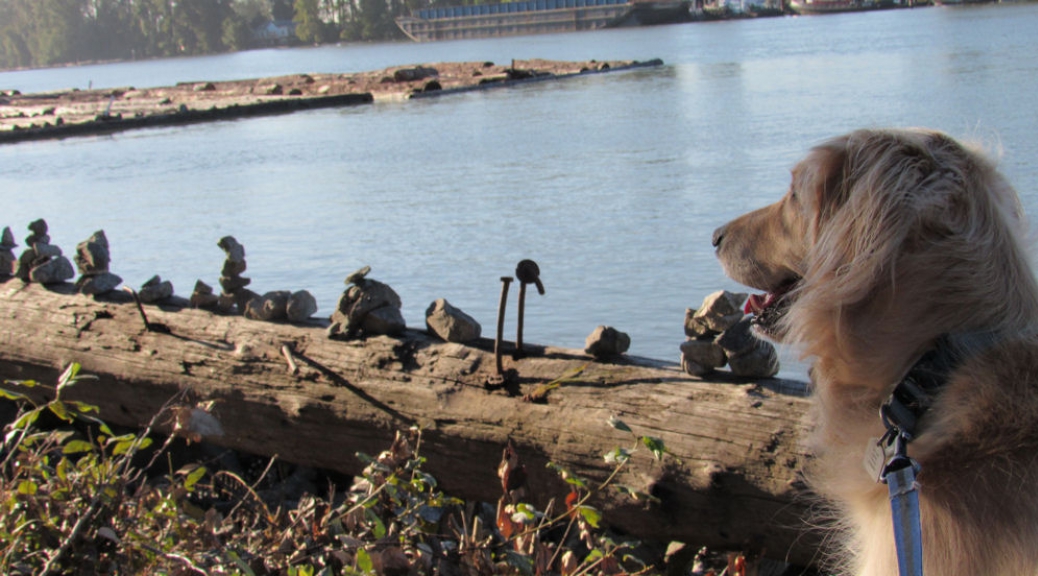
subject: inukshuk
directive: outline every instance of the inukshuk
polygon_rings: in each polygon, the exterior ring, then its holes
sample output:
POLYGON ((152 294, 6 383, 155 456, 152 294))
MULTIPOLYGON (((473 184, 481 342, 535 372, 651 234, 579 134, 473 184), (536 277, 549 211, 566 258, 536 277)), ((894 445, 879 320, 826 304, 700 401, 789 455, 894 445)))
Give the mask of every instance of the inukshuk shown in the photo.
POLYGON ((122 278, 109 271, 110 259, 109 244, 103 230, 98 230, 86 240, 78 244, 74 258, 77 267, 81 276, 76 282, 77 289, 80 293, 88 295, 98 295, 107 293, 115 289, 122 282, 122 278))
POLYGON ((58 246, 50 244, 47 224, 42 218, 29 224, 28 228, 31 233, 25 240, 27 247, 19 258, 15 276, 26 282, 33 282, 43 284, 55 284, 64 282, 71 279, 75 276, 75 271, 70 261, 62 255, 62 251, 58 246))

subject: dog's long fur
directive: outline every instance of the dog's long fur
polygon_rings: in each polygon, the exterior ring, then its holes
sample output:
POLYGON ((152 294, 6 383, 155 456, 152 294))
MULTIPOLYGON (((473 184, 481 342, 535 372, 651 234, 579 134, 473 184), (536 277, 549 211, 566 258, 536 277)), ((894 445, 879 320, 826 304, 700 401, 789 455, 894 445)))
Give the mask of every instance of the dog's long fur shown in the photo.
POLYGON ((909 447, 909 455, 918 461, 925 573, 929 576, 976 576, 980 574, 1038 575, 1038 289, 1025 248, 1023 215, 1015 191, 984 155, 939 132, 915 129, 857 131, 817 146, 795 167, 789 192, 776 203, 736 219, 715 231, 714 243, 727 275, 744 284, 767 292, 788 288, 788 312, 768 331, 774 339, 795 344, 813 361, 814 418, 810 447, 816 457, 806 471, 815 491, 832 504, 838 518, 837 571, 868 576, 890 576, 898 573, 887 488, 869 476, 862 465, 867 441, 885 432, 877 410, 906 372, 944 334, 966 354, 921 422, 921 431, 909 447))

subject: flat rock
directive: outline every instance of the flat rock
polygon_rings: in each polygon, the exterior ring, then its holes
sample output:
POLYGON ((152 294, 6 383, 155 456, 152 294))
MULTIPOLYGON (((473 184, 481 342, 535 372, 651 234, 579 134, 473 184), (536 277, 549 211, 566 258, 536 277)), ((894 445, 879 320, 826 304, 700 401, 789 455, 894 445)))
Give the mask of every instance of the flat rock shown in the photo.
POLYGON ((446 299, 440 298, 431 303, 426 312, 426 326, 429 331, 447 342, 464 343, 478 339, 481 335, 481 325, 473 318, 459 309, 451 305, 446 299))
POLYGON ((87 275, 83 275, 76 281, 77 290, 81 293, 87 295, 97 295, 109 293, 117 288, 122 282, 122 277, 109 272, 101 272, 95 274, 87 275))

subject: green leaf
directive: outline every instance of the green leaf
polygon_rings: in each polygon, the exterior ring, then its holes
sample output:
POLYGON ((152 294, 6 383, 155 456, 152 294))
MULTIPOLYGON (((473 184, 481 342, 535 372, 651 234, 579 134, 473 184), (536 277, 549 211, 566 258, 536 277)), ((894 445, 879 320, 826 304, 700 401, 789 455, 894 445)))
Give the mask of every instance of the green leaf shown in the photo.
POLYGON ((376 539, 380 539, 386 536, 386 528, 383 522, 373 510, 367 508, 365 515, 367 519, 372 525, 372 532, 376 539))
POLYGON ((359 548, 356 553, 356 569, 361 572, 367 574, 373 572, 374 570, 373 562, 369 553, 363 548, 359 548))
POLYGON ((647 436, 643 436, 639 439, 648 449, 652 451, 657 460, 661 460, 666 450, 662 439, 647 436))
POLYGON ((56 399, 47 405, 48 409, 56 416, 62 420, 68 422, 72 422, 73 418, 69 414, 63 402, 56 399))
POLYGON ((585 521, 593 527, 598 529, 599 523, 602 517, 601 512, 590 506, 584 505, 578 507, 579 512, 585 521))
POLYGON ((69 364, 66 369, 59 378, 58 387, 59 392, 65 386, 73 384, 80 370, 81 366, 79 363, 74 362, 69 364))
POLYGON ((0 397, 10 400, 17 401, 28 399, 24 394, 18 393, 2 388, 0 388, 0 397))
POLYGON ((36 494, 38 490, 38 487, 36 483, 29 480, 23 480, 18 484, 17 491, 18 494, 31 496, 36 494))
POLYGON ((56 472, 59 479, 63 481, 68 481, 68 474, 70 467, 70 461, 66 458, 62 458, 59 462, 56 468, 56 472))
POLYGON ((66 455, 76 454, 86 452, 93 450, 93 445, 87 441, 81 440, 71 440, 62 447, 62 453, 66 455))
POLYGON ((20 417, 11 425, 13 430, 19 430, 27 428, 33 425, 39 417, 40 409, 36 408, 25 413, 20 417))
POLYGON ((194 470, 189 473, 185 479, 184 484, 184 488, 190 492, 194 489, 195 485, 203 478, 207 471, 206 466, 197 466, 194 470))
POLYGON ((614 464, 622 464, 627 462, 631 456, 631 451, 619 447, 604 455, 604 459, 607 463, 614 464))
POLYGON ((607 421, 610 426, 618 430, 633 433, 631 429, 627 424, 620 420, 614 415, 611 415, 607 421))
POLYGON ((65 401, 66 404, 71 406, 75 408, 79 413, 84 414, 91 412, 99 413, 100 411, 98 406, 79 401, 65 401))

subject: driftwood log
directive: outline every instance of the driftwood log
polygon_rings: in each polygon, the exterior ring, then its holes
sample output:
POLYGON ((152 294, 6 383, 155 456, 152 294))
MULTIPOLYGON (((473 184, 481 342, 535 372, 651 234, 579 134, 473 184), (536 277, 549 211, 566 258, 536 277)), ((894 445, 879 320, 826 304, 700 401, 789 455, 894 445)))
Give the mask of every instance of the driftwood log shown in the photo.
POLYGON ((618 447, 631 448, 634 437, 607 424, 612 415, 628 424, 636 434, 660 438, 671 454, 657 461, 643 445, 616 481, 658 498, 637 500, 610 489, 593 501, 609 525, 636 538, 726 549, 757 549, 768 557, 804 564, 813 561, 817 542, 803 521, 808 504, 797 472, 805 457, 799 443, 806 404, 802 383, 770 379, 759 381, 705 381, 687 376, 675 365, 635 358, 609 363, 595 362, 580 351, 525 345, 526 358, 505 357, 505 367, 518 371, 518 387, 488 390, 487 379, 496 373, 492 341, 469 346, 441 342, 415 329, 398 338, 378 337, 352 341, 329 340, 320 322, 305 326, 253 321, 235 316, 221 316, 175 304, 146 307, 148 319, 170 331, 148 331, 128 295, 119 293, 104 299, 73 294, 71 284, 52 289, 12 280, 0 284, 0 379, 32 379, 53 383, 64 366, 74 361, 100 379, 82 381, 65 394, 99 406, 103 420, 125 425, 143 425, 176 393, 188 387, 196 400, 212 400, 224 434, 207 441, 255 454, 274 455, 295 463, 356 474, 364 468, 356 452, 374 455, 388 447, 396 431, 416 425, 423 429, 421 453, 429 458, 426 467, 445 492, 463 498, 495 502, 502 492, 495 469, 510 438, 527 468, 531 499, 541 506, 568 493, 566 485, 545 465, 551 461, 593 481, 603 481, 614 468, 602 456, 618 447), (581 376, 550 391, 540 403, 521 396, 586 364, 581 376))

